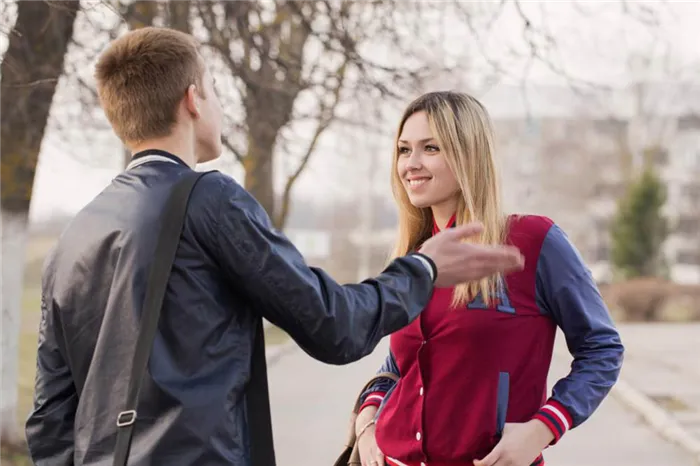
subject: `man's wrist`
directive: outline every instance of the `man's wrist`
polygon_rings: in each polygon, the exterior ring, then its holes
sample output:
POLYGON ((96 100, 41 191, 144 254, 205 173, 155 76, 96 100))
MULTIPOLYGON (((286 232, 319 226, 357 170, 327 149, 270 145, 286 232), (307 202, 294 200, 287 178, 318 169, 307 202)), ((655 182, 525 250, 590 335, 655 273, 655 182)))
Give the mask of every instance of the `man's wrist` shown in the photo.
POLYGON ((430 274, 431 280, 434 283, 437 277, 437 268, 433 260, 428 256, 424 254, 420 253, 413 253, 412 256, 419 260, 426 268, 430 274))

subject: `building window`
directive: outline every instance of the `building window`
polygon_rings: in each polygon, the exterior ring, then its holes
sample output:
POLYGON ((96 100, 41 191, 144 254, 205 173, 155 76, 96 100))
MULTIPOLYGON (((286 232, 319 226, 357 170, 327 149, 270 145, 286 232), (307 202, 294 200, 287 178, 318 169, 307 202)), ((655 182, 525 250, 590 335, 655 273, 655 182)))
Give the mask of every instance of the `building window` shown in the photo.
POLYGON ((685 235, 693 237, 700 229, 700 219, 696 216, 683 215, 678 218, 676 226, 676 232, 685 235))
POLYGON ((679 118, 678 123, 678 131, 685 131, 700 130, 700 115, 694 114, 688 114, 690 115, 685 115, 679 118))
POLYGON ((700 249, 683 249, 677 251, 676 258, 676 262, 679 264, 696 265, 700 265, 700 249))

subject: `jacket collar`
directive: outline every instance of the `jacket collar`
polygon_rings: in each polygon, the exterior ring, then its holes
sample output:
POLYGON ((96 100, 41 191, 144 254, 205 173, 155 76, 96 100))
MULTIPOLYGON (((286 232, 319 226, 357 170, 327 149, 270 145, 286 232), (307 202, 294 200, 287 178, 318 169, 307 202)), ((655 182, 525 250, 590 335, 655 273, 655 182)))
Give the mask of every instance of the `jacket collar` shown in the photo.
POLYGON ((125 169, 128 170, 144 164, 157 161, 173 163, 188 166, 180 158, 173 154, 163 150, 155 149, 147 149, 133 155, 131 161, 125 169))
MULTIPOLYGON (((451 228, 455 227, 456 223, 456 213, 450 217, 450 218, 445 228, 451 228)), ((440 232, 441 231, 434 218, 433 219, 433 227, 432 234, 434 235, 440 232)))

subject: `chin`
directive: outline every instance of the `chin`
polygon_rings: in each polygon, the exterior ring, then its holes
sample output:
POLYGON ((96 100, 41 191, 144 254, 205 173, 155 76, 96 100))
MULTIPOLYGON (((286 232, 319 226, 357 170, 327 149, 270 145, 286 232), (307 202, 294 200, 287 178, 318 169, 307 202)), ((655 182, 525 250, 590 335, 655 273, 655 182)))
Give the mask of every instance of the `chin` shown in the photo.
POLYGON ((417 208, 428 208, 430 207, 434 204, 428 200, 420 198, 417 198, 409 196, 409 200, 412 205, 417 208))

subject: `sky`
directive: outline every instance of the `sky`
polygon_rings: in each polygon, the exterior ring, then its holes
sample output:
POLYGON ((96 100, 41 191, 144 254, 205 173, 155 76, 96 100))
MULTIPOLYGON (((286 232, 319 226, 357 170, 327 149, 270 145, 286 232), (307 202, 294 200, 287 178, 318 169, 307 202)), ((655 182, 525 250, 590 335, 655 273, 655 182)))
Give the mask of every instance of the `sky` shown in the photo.
MULTIPOLYGON (((590 2, 521 2, 523 11, 541 31, 543 23, 550 30, 556 46, 549 49, 541 36, 524 33, 523 19, 510 3, 487 33, 476 38, 449 17, 443 17, 432 23, 444 36, 445 50, 453 60, 469 59, 471 90, 483 99, 494 118, 514 111, 511 102, 505 98, 513 93, 497 91, 504 88, 537 88, 572 83, 593 82, 600 85, 626 86, 632 78, 651 79, 663 82, 700 72, 700 52, 696 18, 700 17, 700 2, 629 2, 634 13, 621 12, 620 2, 590 2), (536 43, 538 52, 547 54, 546 63, 555 63, 570 76, 569 80, 562 79, 563 73, 536 61, 526 71, 528 49, 522 46, 528 38, 536 43), (653 9, 660 24, 652 26, 642 24, 645 5, 653 9), (644 67, 640 58, 653 58, 651 65, 644 67), (493 72, 493 62, 501 68, 500 75, 493 72), (631 62, 630 57, 637 57, 637 62, 631 62), (496 75, 500 79, 488 79, 496 75)), ((44 138, 35 183, 31 217, 35 221, 66 213, 74 213, 102 190, 121 169, 121 149, 117 140, 104 131, 93 138, 75 137, 82 129, 78 123, 71 125, 70 121, 62 124, 69 131, 52 129, 44 138)), ((294 192, 300 197, 321 199, 350 198, 357 195, 357 190, 368 187, 371 181, 388 185, 388 165, 395 122, 388 121, 384 136, 370 139, 360 131, 346 128, 335 128, 325 135, 308 169, 302 176, 294 192), (367 157, 373 154, 381 159, 375 166, 382 174, 369 177, 367 157)), ((219 168, 242 181, 240 169, 235 168, 229 156, 207 168, 219 168)), ((461 77, 446 76, 432 84, 437 88, 467 86, 461 77)), ((416 96, 406 96, 407 102, 416 96)))

